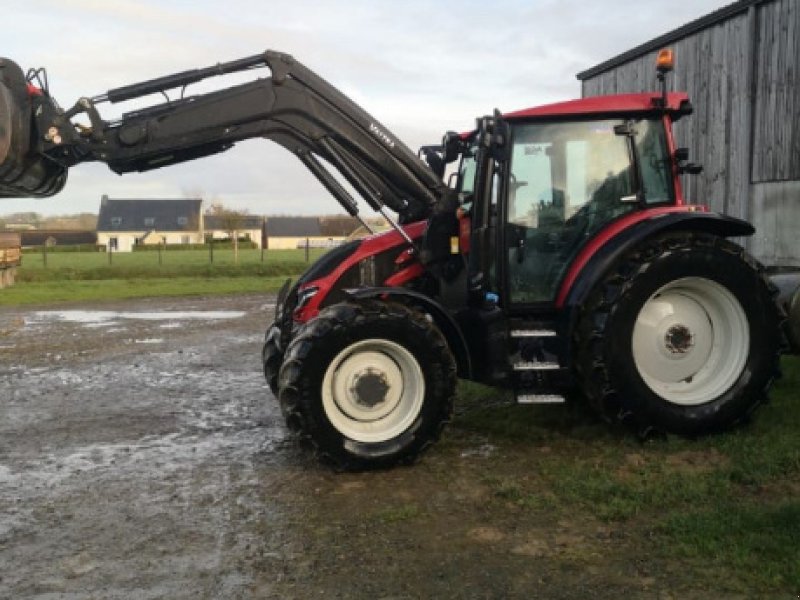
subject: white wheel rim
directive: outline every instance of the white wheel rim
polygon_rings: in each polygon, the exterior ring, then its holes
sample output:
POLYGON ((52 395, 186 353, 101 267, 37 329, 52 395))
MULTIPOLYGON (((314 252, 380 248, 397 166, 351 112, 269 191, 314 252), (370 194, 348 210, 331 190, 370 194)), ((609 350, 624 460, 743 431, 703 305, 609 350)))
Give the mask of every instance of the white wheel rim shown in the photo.
POLYGON ((740 303, 729 290, 716 282, 701 277, 688 277, 673 281, 661 288, 642 306, 634 326, 632 340, 632 352, 635 364, 641 377, 651 390, 667 401, 684 406, 700 405, 714 400, 731 388, 743 372, 749 353, 750 339, 749 322, 740 303))
POLYGON ((352 344, 340 352, 329 365, 323 378, 321 394, 324 411, 330 422, 341 434, 355 441, 367 443, 378 443, 393 439, 406 430, 417 418, 423 405, 425 386, 421 369, 415 357, 401 345, 384 339, 369 339, 352 344))

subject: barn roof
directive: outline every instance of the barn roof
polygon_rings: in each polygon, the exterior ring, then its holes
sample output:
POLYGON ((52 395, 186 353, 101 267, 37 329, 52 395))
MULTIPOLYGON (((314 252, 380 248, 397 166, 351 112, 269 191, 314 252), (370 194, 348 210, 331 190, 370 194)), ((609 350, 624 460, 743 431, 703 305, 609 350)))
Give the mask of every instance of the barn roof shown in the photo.
POLYGON ((625 52, 577 74, 577 79, 582 81, 591 78, 628 62, 645 54, 658 50, 675 42, 746 11, 752 6, 774 0, 740 0, 701 17, 625 52))
POLYGON ((270 237, 303 237, 322 236, 319 217, 267 217, 267 232, 270 237))

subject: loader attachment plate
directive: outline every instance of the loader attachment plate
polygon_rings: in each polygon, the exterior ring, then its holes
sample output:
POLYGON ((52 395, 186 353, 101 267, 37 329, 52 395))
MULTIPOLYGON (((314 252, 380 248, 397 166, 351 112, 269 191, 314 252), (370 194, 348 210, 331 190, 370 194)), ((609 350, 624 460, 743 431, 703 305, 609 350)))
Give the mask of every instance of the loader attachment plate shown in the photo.
POLYGON ((29 93, 26 78, 18 65, 9 59, 0 58, 0 197, 41 197, 54 195, 63 188, 66 181, 66 167, 58 164, 36 152, 34 148, 38 134, 34 121, 34 106, 36 102, 47 102, 51 100, 44 96, 33 99, 29 93))

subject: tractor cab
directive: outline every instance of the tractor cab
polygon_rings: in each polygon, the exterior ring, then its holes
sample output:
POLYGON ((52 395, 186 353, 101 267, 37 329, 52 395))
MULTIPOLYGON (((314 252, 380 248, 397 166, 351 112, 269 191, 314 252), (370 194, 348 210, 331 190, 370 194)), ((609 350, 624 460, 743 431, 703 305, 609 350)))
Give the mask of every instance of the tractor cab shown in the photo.
POLYGON ((462 248, 480 247, 487 256, 470 258, 469 280, 474 284, 473 297, 480 299, 490 292, 505 309, 547 309, 555 304, 572 262, 593 238, 612 223, 633 212, 684 205, 671 136, 671 122, 689 110, 686 96, 674 94, 667 99, 672 110, 665 112, 653 104, 661 97, 646 94, 603 98, 608 107, 594 99, 568 102, 481 120, 462 155, 457 183, 462 213, 470 218, 470 229, 461 228, 460 235, 470 236, 470 243, 461 243, 462 248))

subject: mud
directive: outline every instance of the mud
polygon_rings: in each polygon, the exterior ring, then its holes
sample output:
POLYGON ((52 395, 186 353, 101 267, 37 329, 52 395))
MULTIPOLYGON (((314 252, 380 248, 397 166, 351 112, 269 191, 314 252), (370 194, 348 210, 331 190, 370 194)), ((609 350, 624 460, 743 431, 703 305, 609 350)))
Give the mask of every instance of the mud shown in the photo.
POLYGON ((271 319, 272 300, 258 295, 203 299, 143 300, 51 310, 0 309, 0 598, 72 599, 77 598, 399 598, 618 597, 668 597, 669 572, 656 574, 645 558, 624 558, 625 533, 591 521, 554 520, 548 510, 525 510, 499 499, 490 477, 499 468, 506 477, 531 477, 530 456, 537 448, 499 449, 479 432, 460 430, 456 423, 418 465, 381 472, 336 475, 320 465, 290 437, 260 371, 260 348, 264 327, 271 319))

